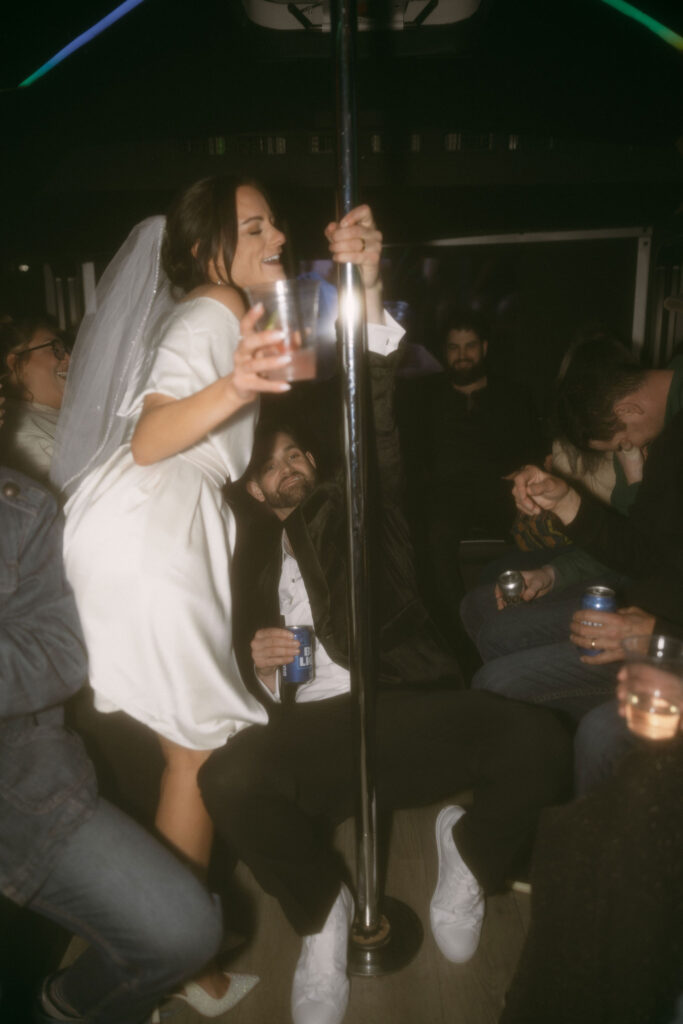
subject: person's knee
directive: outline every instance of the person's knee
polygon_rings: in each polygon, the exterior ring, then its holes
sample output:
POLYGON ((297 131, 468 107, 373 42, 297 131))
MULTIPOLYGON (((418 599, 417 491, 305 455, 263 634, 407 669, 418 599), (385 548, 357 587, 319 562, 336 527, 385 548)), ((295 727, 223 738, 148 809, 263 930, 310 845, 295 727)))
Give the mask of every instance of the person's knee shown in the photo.
POLYGON ((161 920, 157 920, 154 937, 153 954, 157 961, 171 974, 177 977, 190 976, 197 972, 215 956, 221 943, 223 931, 222 918, 219 901, 203 889, 198 882, 177 896, 171 913, 161 920))
POLYGON ((484 660, 492 659, 515 651, 518 647, 515 632, 511 636, 508 628, 509 618, 505 618, 505 610, 497 612, 482 622, 477 639, 477 647, 484 660))
POLYGON ((577 759, 592 761, 598 756, 604 744, 605 737, 606 715, 605 706, 601 706, 586 714, 579 723, 575 737, 575 752, 577 759))
POLYGON ((550 709, 534 708, 534 712, 538 716, 536 731, 536 743, 542 757, 546 760, 552 760, 557 764, 558 770, 563 775, 570 770, 573 763, 573 726, 560 716, 550 709))
POLYGON ((472 689, 501 694, 501 696, 514 697, 514 681, 511 685, 510 673, 506 671, 504 667, 494 661, 485 664, 477 670, 472 679, 471 684, 472 689))
POLYGON ((222 818, 230 818, 236 824, 243 808, 248 807, 255 791, 259 774, 258 761, 246 769, 240 758, 232 756, 229 746, 215 752, 202 766, 198 775, 199 788, 207 810, 218 827, 222 818))
POLYGON ((497 611, 495 603, 493 585, 481 585, 467 592, 460 603, 460 614, 461 620, 468 634, 475 644, 478 643, 479 634, 489 618, 493 617, 497 611))
POLYGON ((633 744, 633 739, 627 728, 624 720, 619 715, 616 701, 609 701, 595 708, 583 717, 579 724, 574 741, 575 763, 575 786, 578 794, 583 794, 612 775, 618 762, 633 744))
POLYGON ((475 589, 466 596, 461 607, 461 613, 464 625, 477 647, 482 659, 486 662, 514 653, 528 645, 523 631, 529 620, 530 606, 525 605, 512 608, 498 609, 495 603, 494 592, 492 585, 486 585, 475 589))
POLYGON ((551 710, 510 702, 511 713, 505 739, 507 753, 520 777, 526 780, 523 784, 529 787, 543 803, 570 798, 572 787, 573 748, 572 729, 551 710))
POLYGON ((207 898, 201 906, 195 905, 194 912, 189 921, 185 918, 182 938, 176 934, 176 955, 184 965, 190 958, 193 962, 189 966, 190 973, 194 973, 211 960, 217 954, 223 935, 223 924, 219 901, 206 894, 207 898))

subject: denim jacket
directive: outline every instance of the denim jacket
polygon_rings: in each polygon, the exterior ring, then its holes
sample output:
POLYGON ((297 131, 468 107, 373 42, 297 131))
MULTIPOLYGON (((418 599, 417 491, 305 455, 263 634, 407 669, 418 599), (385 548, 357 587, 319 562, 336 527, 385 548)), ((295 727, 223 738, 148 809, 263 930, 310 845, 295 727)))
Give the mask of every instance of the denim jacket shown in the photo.
POLYGON ((20 473, 0 468, 0 891, 16 902, 23 903, 31 898, 50 872, 53 860, 68 837, 94 810, 96 799, 95 773, 79 738, 65 729, 63 722, 63 703, 83 685, 88 667, 74 601, 64 577, 62 561, 62 526, 55 501, 42 487, 20 473))

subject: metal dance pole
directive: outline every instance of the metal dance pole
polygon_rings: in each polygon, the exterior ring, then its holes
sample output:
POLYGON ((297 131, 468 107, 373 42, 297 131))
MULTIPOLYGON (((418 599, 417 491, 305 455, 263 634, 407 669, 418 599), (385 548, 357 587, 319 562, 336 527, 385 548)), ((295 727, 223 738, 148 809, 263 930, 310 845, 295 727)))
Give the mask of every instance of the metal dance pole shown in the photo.
MULTIPOLYGON (((339 267, 339 310, 343 389, 345 460, 348 521, 347 536, 349 568, 349 650, 352 687, 358 702, 360 775, 357 830, 357 882, 358 912, 349 952, 349 969, 351 974, 378 975, 399 969, 411 960, 421 945, 422 929, 418 918, 407 905, 385 897, 381 910, 378 887, 377 824, 374 761, 374 687, 376 668, 370 594, 371 583, 369 538, 372 534, 368 501, 368 394, 364 292, 359 269, 349 262, 339 267)), ((331 6, 337 103, 338 217, 345 215, 357 204, 355 93, 354 89, 356 0, 332 0, 331 6)))

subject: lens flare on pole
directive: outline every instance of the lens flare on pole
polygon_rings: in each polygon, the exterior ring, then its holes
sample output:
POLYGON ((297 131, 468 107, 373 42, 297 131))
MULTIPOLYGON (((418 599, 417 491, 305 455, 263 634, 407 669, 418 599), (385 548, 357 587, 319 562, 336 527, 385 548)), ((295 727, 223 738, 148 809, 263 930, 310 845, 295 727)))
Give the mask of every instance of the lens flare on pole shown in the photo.
POLYGON ((641 24, 674 48, 683 52, 683 37, 624 0, 602 0, 607 4, 623 14, 641 24))
MULTIPOLYGON (((379 893, 375 751, 374 689, 377 674, 376 631, 373 627, 372 570, 373 497, 375 507, 380 505, 374 493, 369 469, 368 446, 372 438, 364 291, 359 269, 351 263, 339 264, 339 344, 343 407, 344 460, 346 484, 349 599, 349 663, 352 691, 356 698, 359 769, 357 796, 357 919, 349 949, 349 973, 366 977, 383 975, 407 965, 418 952, 422 939, 422 926, 415 912, 402 902, 379 893)), ((348 212, 358 203, 355 71, 356 0, 331 0, 330 8, 336 93, 337 149, 337 218, 348 212)))
POLYGON ((108 28, 117 21, 143 2, 143 0, 127 0, 94 25, 78 36, 63 48, 29 77, 20 83, 19 88, 26 87, 42 77, 74 52, 108 28))

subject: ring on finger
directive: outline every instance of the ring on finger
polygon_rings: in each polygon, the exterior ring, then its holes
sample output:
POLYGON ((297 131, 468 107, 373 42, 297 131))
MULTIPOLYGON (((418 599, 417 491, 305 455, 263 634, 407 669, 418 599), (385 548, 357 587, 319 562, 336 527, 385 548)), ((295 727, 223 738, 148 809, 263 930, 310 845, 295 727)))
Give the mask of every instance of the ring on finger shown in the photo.
POLYGON ((595 650, 596 648, 596 639, 594 638, 592 638, 590 642, 591 649, 595 650))

